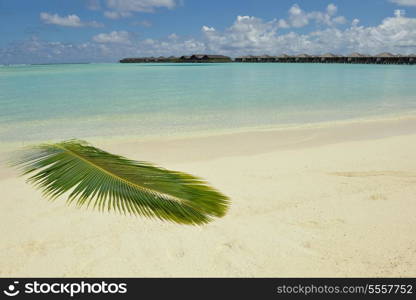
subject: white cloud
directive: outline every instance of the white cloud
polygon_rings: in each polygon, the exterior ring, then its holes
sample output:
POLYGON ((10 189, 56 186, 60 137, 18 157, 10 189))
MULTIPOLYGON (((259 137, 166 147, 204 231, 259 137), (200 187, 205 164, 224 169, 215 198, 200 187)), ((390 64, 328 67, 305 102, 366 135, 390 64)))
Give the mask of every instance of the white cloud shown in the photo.
POLYGON ((116 43, 124 40, 119 38, 121 34, 110 34, 97 35, 91 42, 79 43, 73 43, 51 42, 42 40, 34 36, 28 40, 18 43, 10 44, 8 47, 0 48, 0 64, 42 63, 75 62, 114 62, 124 57, 159 56, 168 56, 173 55, 178 56, 186 54, 199 53, 203 53, 207 50, 204 42, 193 38, 180 38, 179 36, 175 39, 151 39, 139 40, 133 39, 129 34, 130 42, 116 43))
POLYGON ((223 32, 217 32, 214 27, 203 26, 202 29, 208 48, 213 52, 227 51, 228 52, 236 50, 245 49, 249 51, 265 46, 264 52, 267 52, 267 47, 277 34, 278 24, 275 20, 269 22, 265 22, 261 19, 251 16, 238 16, 234 24, 223 32))
POLYGON ((101 33, 92 37, 93 41, 97 42, 98 43, 104 43, 125 44, 131 44, 130 36, 129 32, 125 31, 112 31, 108 33, 101 33))
POLYGON ((104 14, 104 16, 110 19, 118 19, 132 16, 132 13, 128 12, 124 12, 110 11, 105 11, 104 14))
POLYGON ((40 13, 40 18, 42 22, 46 24, 50 24, 67 27, 87 27, 85 26, 94 27, 103 27, 103 24, 99 23, 95 21, 89 22, 82 22, 80 18, 76 15, 74 14, 62 17, 57 14, 50 14, 45 12, 41 12, 43 13, 40 13))
POLYGON ((177 34, 173 33, 169 35, 168 38, 170 40, 177 40, 179 37, 177 34))
POLYGON ((303 27, 309 24, 309 18, 307 14, 300 8, 298 4, 295 4, 290 8, 289 13, 289 23, 294 27, 303 27))
POLYGON ((293 27, 298 28, 308 25, 311 21, 315 21, 316 23, 330 26, 334 26, 340 24, 345 24, 348 20, 343 16, 336 16, 338 11, 337 6, 333 4, 329 4, 324 12, 317 11, 307 12, 303 11, 298 4, 294 4, 289 10, 289 14, 288 21, 285 22, 293 27))
POLYGON ((404 6, 416 6, 416 0, 390 0, 390 2, 396 3, 396 4, 404 6))
POLYGON ((405 10, 400 9, 396 9, 394 12, 394 15, 397 17, 404 17, 406 14, 405 10))
POLYGON ((278 28, 290 28, 290 26, 286 20, 281 19, 281 21, 280 19, 277 23, 278 28))
POLYGON ((347 19, 343 16, 339 16, 335 17, 332 21, 334 24, 345 24, 347 23, 347 19))
POLYGON ((338 9, 337 6, 331 3, 331 5, 330 3, 327 7, 327 11, 328 15, 332 16, 337 14, 338 9))
MULTIPOLYGON (((279 35, 279 21, 266 22, 258 18, 247 16, 239 16, 233 25, 222 32, 215 30, 206 30, 211 27, 205 26, 201 30, 205 38, 206 48, 213 52, 224 53, 229 55, 256 54, 300 53, 304 52, 315 54, 326 52, 345 53, 354 52, 375 53, 387 51, 404 54, 416 52, 416 19, 399 16, 384 19, 380 25, 369 27, 359 26, 359 19, 354 19, 349 27, 342 30, 331 25, 336 22, 345 23, 345 19, 332 18, 330 22, 323 22, 328 28, 313 31, 307 34, 300 34, 293 32, 279 35)), ((296 5, 292 11, 293 15, 311 15, 304 12, 296 5)))
POLYGON ((99 10, 101 8, 101 4, 99 0, 87 0, 87 8, 91 10, 99 10))
POLYGON ((215 30, 215 28, 206 26, 205 25, 202 27, 202 31, 205 32, 214 32, 215 30))
POLYGON ((132 13, 137 12, 147 12, 145 13, 154 12, 158 8, 164 8, 173 9, 176 5, 175 0, 107 0, 106 3, 108 10, 104 14, 106 17, 114 19, 132 16, 132 13))

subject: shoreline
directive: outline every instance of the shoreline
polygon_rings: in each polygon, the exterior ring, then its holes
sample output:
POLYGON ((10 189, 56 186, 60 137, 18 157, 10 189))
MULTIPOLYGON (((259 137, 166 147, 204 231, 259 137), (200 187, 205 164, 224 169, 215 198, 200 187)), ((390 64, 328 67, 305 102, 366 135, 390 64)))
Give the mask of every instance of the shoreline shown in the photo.
MULTIPOLYGON (((82 137, 78 139, 105 144, 110 144, 118 142, 125 143, 138 141, 146 143, 152 142, 218 138, 222 136, 230 137, 236 135, 264 134, 268 133, 272 135, 285 132, 297 134, 306 133, 313 133, 313 131, 324 131, 342 129, 349 126, 358 127, 362 126, 368 130, 375 129, 385 129, 384 133, 390 136, 411 133, 410 124, 416 126, 416 111, 405 113, 402 112, 385 115, 376 115, 364 117, 307 123, 289 123, 229 128, 220 128, 190 131, 179 133, 155 133, 143 136, 133 135, 119 135, 97 136, 97 135, 82 137)), ((62 139, 37 139, 39 140, 21 141, 12 142, 3 140, 0 146, 0 154, 37 143, 54 142, 60 141, 62 139)), ((69 121, 66 119, 51 119, 53 120, 19 122, 10 126, 17 126, 21 127, 35 124, 50 123, 64 123, 69 121)), ((93 120, 99 120, 103 118, 102 116, 90 118, 93 120)), ((80 118, 81 121, 88 121, 88 118, 80 118)), ((376 133, 376 137, 384 135, 376 133)), ((128 117, 134 118, 132 115, 128 117)))

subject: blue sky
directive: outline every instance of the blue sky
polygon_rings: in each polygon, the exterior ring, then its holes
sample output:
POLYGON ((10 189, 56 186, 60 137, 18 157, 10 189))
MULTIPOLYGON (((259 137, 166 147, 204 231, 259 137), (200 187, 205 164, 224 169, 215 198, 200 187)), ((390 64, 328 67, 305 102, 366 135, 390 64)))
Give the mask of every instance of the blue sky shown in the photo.
POLYGON ((69 1, 47 0, 0 0, 0 63, 23 63, 105 61, 115 61, 125 56, 172 55, 188 54, 198 52, 226 54, 232 56, 247 54, 315 53, 330 52, 345 54, 354 51, 372 53, 387 51, 408 54, 416 52, 416 0, 237 0, 222 1, 216 0, 74 0, 69 1))

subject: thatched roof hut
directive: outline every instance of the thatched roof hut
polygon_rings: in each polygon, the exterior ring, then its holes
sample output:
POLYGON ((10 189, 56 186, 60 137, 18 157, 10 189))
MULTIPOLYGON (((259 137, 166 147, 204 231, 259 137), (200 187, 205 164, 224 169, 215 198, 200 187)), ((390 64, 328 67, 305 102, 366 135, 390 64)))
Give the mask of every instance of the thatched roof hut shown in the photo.
POLYGON ((250 55, 246 55, 244 56, 236 57, 235 60, 237 62, 253 62, 257 61, 257 58, 254 56, 250 55))
POLYGON ((262 62, 273 62, 275 61, 275 57, 264 54, 264 55, 259 56, 258 59, 259 60, 262 62))
POLYGON ((320 57, 325 58, 334 58, 339 57, 339 56, 332 53, 326 53, 322 55, 320 55, 320 57))
POLYGON ((229 59, 229 57, 228 56, 220 55, 204 54, 193 54, 191 57, 191 59, 223 59, 229 59))
POLYGON ((203 54, 193 54, 191 57, 192 60, 198 60, 205 59, 203 58, 207 55, 203 54))
POLYGON ((344 57, 342 55, 338 55, 331 53, 326 53, 317 57, 314 57, 314 62, 318 62, 333 63, 339 63, 344 61, 344 57))
POLYGON ((394 57, 396 56, 391 53, 387 52, 382 52, 384 53, 380 53, 374 56, 375 57, 383 58, 388 57, 394 57))
POLYGON ((357 58, 362 57, 366 57, 368 56, 357 52, 353 52, 355 53, 352 53, 346 56, 348 57, 357 58))

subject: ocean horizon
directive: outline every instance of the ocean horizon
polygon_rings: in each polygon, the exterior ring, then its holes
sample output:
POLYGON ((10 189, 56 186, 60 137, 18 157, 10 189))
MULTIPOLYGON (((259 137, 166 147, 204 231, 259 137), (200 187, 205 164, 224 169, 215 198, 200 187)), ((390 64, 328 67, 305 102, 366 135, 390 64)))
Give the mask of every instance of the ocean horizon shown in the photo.
POLYGON ((271 63, 253 64, 236 63, 230 64, 213 63, 187 64, 158 63, 154 64, 83 63, 79 64, 57 64, 1 66, 0 71, 0 125, 0 135, 2 142, 14 142, 93 137, 135 136, 140 137, 182 135, 210 131, 238 130, 242 128, 281 127, 405 114, 416 112, 416 87, 413 82, 415 71, 412 66, 392 65, 297 64, 275 64, 271 63))

